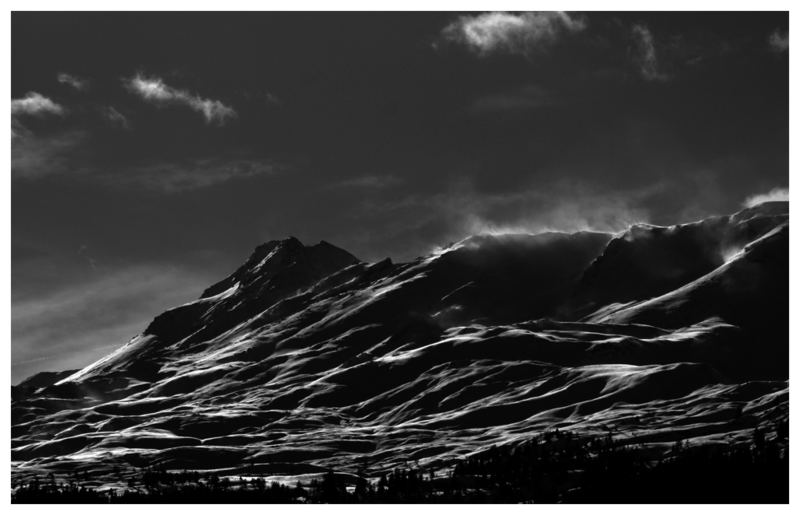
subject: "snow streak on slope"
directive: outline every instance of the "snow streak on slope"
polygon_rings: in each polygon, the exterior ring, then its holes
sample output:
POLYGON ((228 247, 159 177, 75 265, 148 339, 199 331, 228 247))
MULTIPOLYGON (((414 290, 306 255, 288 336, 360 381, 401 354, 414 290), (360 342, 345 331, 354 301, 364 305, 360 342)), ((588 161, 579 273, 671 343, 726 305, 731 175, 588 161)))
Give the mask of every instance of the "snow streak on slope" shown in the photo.
POLYGON ((766 204, 731 215, 673 227, 636 226, 619 236, 600 233, 476 236, 412 263, 365 263, 327 243, 306 247, 293 238, 259 246, 243 266, 192 302, 158 315, 143 333, 110 355, 76 373, 34 377, 12 391, 12 469, 15 476, 89 469, 112 480, 114 467, 154 465, 288 476, 333 469, 353 472, 360 466, 375 474, 405 463, 438 464, 494 445, 511 444, 557 426, 589 434, 613 432, 625 441, 658 445, 682 439, 713 442, 737 440, 763 421, 788 415, 788 203, 766 204))

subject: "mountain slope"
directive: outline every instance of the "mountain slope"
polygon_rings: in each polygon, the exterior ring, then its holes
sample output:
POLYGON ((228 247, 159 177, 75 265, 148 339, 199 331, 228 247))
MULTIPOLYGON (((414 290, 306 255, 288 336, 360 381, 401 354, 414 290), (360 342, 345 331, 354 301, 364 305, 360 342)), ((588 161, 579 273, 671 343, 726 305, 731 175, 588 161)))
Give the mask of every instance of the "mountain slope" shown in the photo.
POLYGON ((411 461, 442 468, 449 460, 496 445, 513 444, 557 426, 585 434, 615 433, 617 439, 654 446, 685 439, 708 443, 747 439, 755 426, 788 416, 787 344, 788 204, 770 205, 672 228, 638 227, 617 236, 599 233, 476 236, 409 263, 365 263, 325 242, 308 247, 293 239, 267 243, 256 250, 242 267, 204 292, 200 299, 158 315, 142 333, 107 357, 75 373, 16 389, 12 409, 12 471, 15 478, 89 470, 100 484, 118 484, 120 469, 147 465, 281 476, 323 472, 328 468, 355 473, 358 468, 374 475, 411 461))
POLYGON ((573 299, 574 307, 587 312, 609 303, 643 300, 667 293, 718 268, 750 242, 754 241, 782 223, 788 221, 788 202, 771 202, 728 216, 712 217, 698 222, 667 227, 636 224, 611 241, 603 252, 584 273, 573 299))

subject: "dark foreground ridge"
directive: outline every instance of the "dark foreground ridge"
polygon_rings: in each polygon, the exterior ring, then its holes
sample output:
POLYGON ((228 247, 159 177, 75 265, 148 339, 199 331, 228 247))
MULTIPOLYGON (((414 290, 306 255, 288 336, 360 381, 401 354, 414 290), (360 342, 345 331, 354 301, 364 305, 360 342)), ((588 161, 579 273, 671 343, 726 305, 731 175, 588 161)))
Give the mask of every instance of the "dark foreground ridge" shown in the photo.
POLYGON ((141 501, 155 500, 344 502, 449 500, 533 502, 735 500, 783 501, 788 495, 788 318, 788 203, 768 203, 733 214, 672 227, 638 225, 619 235, 592 232, 477 235, 409 263, 366 263, 326 242, 307 246, 293 238, 263 244, 233 274, 207 289, 200 298, 159 315, 137 336, 111 354, 79 371, 39 374, 12 388, 12 487, 16 503, 33 499, 141 501))

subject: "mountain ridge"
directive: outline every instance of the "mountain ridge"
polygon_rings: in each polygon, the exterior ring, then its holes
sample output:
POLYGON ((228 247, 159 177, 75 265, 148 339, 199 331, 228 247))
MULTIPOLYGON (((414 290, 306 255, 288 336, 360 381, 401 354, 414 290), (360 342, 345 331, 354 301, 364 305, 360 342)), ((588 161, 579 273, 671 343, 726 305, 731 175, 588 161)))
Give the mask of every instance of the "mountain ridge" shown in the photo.
POLYGON ((205 290, 200 298, 156 316, 140 335, 101 360, 67 376, 54 374, 52 383, 15 391, 12 407, 12 474, 16 477, 86 468, 111 485, 113 467, 153 465, 241 473, 252 468, 283 476, 322 472, 328 468, 354 472, 355 460, 365 460, 371 476, 410 460, 445 468, 447 461, 497 445, 509 445, 556 427, 594 436, 618 427, 621 439, 662 448, 662 442, 690 439, 706 444, 746 438, 757 424, 788 414, 788 286, 788 203, 770 205, 672 227, 638 226, 617 235, 587 232, 472 236, 416 261, 366 263, 326 242, 307 247, 293 237, 259 245, 240 268, 205 290))

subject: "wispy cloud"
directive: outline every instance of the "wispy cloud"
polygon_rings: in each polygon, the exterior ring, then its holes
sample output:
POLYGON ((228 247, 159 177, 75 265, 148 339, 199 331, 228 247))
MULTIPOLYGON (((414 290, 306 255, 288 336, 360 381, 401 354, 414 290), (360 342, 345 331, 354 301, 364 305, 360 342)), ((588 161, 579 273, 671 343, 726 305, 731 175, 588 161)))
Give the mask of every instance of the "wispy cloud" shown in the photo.
POLYGON ((768 40, 769 46, 771 50, 777 53, 781 53, 789 51, 789 35, 788 31, 783 31, 779 29, 775 29, 769 36, 768 40))
POLYGON ((62 115, 66 112, 65 108, 48 98, 36 92, 29 92, 26 96, 20 99, 12 99, 11 104, 11 111, 12 117, 24 115, 36 116, 53 115, 62 115))
POLYGON ((61 72, 57 75, 57 79, 59 83, 67 85, 79 91, 85 91, 89 86, 89 80, 70 74, 61 72))
POLYGON ((529 56, 546 51, 563 36, 582 31, 586 26, 586 19, 562 12, 527 12, 518 14, 503 12, 494 12, 476 15, 462 16, 442 30, 441 37, 444 41, 464 46, 477 55, 484 56, 495 53, 519 54, 529 56))
POLYGON ((402 182, 400 178, 392 175, 364 175, 342 181, 336 185, 342 187, 357 188, 376 189, 382 189, 397 185, 402 182))
POLYGON ((652 81, 664 81, 669 79, 669 75, 663 72, 660 67, 654 40, 653 34, 647 26, 640 24, 632 26, 632 33, 634 41, 634 60, 638 67, 641 75, 645 80, 652 81))
POLYGON ((471 103, 468 109, 472 114, 482 114, 502 112, 513 112, 524 111, 553 106, 559 103, 558 99, 548 91, 541 87, 536 85, 529 85, 522 88, 507 92, 495 93, 483 96, 476 99, 471 103))
POLYGON ((200 113, 209 124, 223 125, 237 116, 236 110, 218 100, 204 98, 185 90, 174 88, 164 83, 162 79, 154 77, 150 78, 141 75, 137 75, 124 81, 129 91, 139 96, 144 100, 159 105, 182 105, 200 113))
POLYGON ((50 99, 36 92, 29 92, 25 97, 11 100, 11 135, 12 141, 20 140, 22 136, 26 136, 31 134, 21 121, 21 118, 28 117, 33 117, 42 118, 46 116, 61 116, 66 113, 66 109, 50 99))
POLYGON ((108 106, 101 108, 102 117, 112 125, 126 129, 130 129, 130 125, 127 118, 125 116, 112 106, 108 106))
POLYGON ((778 201, 789 201, 789 192, 788 188, 775 188, 765 193, 757 194, 749 197, 744 201, 743 205, 747 207, 753 207, 765 202, 778 201))
POLYGON ((22 137, 13 138, 11 148, 11 172, 13 178, 36 179, 47 176, 65 173, 78 174, 82 173, 74 164, 75 151, 87 140, 87 133, 80 131, 69 131, 51 136, 40 136, 30 133, 22 137))
POLYGON ((88 133, 80 131, 71 131, 52 136, 39 136, 31 134, 24 138, 16 138, 12 141, 11 162, 12 177, 17 179, 34 180, 57 175, 69 175, 75 179, 88 180, 115 188, 125 188, 136 187, 168 194, 200 189, 234 180, 239 180, 278 173, 283 168, 280 164, 265 158, 218 157, 210 158, 190 158, 152 163, 145 162, 120 166, 96 166, 80 158, 90 138, 88 133))
POLYGON ((179 162, 169 162, 131 166, 109 178, 114 185, 136 185, 166 193, 174 193, 208 187, 230 181, 276 174, 281 166, 269 160, 255 159, 243 159, 203 158, 186 160, 179 162))

